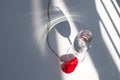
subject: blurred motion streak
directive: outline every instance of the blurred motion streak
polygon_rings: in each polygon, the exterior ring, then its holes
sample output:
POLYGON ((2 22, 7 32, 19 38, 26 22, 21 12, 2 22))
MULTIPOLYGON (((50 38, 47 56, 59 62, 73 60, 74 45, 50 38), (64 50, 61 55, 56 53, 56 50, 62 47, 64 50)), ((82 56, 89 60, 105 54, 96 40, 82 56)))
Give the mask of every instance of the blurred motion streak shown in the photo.
POLYGON ((34 31, 35 41, 38 48, 39 46, 40 51, 42 51, 42 52, 46 50, 44 50, 45 48, 44 49, 45 42, 44 38, 46 31, 47 27, 45 26, 45 22, 42 22, 45 20, 41 20, 46 18, 43 16, 43 12, 46 12, 44 11, 40 11, 44 9, 41 8, 43 7, 39 5, 43 5, 40 3, 40 0, 31 0, 31 1, 32 5, 31 3, 32 7, 32 11, 34 15, 32 16, 33 20, 34 31))

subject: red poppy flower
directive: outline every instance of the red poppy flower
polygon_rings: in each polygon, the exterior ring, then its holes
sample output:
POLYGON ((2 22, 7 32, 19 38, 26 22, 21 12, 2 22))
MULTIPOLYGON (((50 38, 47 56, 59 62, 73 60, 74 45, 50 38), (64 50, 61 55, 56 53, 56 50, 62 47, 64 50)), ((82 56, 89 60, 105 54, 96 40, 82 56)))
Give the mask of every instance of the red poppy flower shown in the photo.
POLYGON ((70 73, 73 72, 78 64, 78 60, 75 56, 75 58, 62 64, 61 67, 62 71, 66 73, 70 73))

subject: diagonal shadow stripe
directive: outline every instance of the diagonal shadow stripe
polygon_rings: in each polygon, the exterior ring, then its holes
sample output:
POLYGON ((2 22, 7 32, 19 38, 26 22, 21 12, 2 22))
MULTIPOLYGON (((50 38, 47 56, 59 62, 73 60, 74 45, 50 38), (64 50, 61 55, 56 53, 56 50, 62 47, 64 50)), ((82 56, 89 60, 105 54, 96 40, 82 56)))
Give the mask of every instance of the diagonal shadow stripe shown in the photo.
POLYGON ((108 16, 110 20, 113 25, 113 26, 117 33, 119 38, 120 38, 120 36, 119 32, 116 27, 116 26, 111 17, 106 7, 105 6, 104 2, 101 0, 101 2, 108 16))

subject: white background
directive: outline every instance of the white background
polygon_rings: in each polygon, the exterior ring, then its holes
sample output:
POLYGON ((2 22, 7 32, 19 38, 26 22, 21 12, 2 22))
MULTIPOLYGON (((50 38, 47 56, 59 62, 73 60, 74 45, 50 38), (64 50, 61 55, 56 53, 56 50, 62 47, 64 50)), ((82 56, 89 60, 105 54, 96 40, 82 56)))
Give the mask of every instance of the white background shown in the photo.
POLYGON ((119 50, 120 42, 120 10, 119 6, 116 2, 116 0, 53 0, 50 7, 50 12, 53 24, 57 28, 52 29, 50 36, 50 41, 52 46, 60 55, 65 54, 70 45, 68 38, 73 42, 74 38, 78 32, 82 29, 87 29, 92 31, 94 37, 92 43, 92 47, 88 51, 85 59, 81 64, 80 62, 74 72, 70 74, 66 74, 61 71, 60 67, 59 60, 52 52, 48 47, 46 43, 46 38, 45 40, 47 25, 47 8, 48 0, 1 0, 0 3, 0 59, 0 80, 74 80, 102 80, 120 80, 120 60, 118 56, 120 56, 120 48, 119 50))

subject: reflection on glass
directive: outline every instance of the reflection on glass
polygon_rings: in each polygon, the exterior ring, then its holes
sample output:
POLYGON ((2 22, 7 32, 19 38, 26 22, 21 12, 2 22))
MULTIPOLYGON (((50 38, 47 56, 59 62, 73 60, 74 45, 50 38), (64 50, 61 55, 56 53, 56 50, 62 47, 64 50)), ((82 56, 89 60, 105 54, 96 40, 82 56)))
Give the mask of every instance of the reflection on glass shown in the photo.
POLYGON ((91 40, 92 40, 93 36, 92 37, 92 32, 88 30, 81 30, 77 35, 75 38, 74 43, 68 50, 67 54, 65 54, 60 57, 60 61, 62 62, 61 67, 62 71, 66 73, 70 73, 74 71, 79 62, 82 62, 85 58, 86 51, 89 49, 91 40))
POLYGON ((89 48, 91 40, 92 40, 92 32, 91 32, 88 30, 81 30, 76 37, 74 41, 74 48, 76 52, 81 53, 79 52, 84 52, 89 48))

